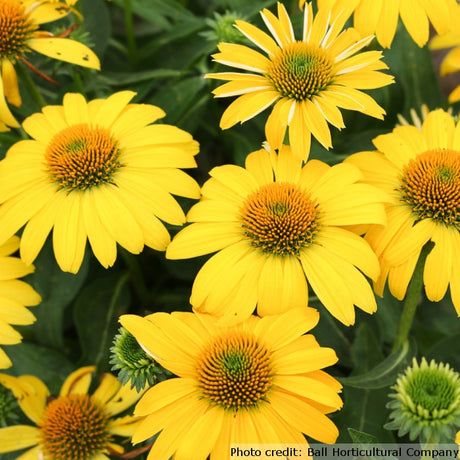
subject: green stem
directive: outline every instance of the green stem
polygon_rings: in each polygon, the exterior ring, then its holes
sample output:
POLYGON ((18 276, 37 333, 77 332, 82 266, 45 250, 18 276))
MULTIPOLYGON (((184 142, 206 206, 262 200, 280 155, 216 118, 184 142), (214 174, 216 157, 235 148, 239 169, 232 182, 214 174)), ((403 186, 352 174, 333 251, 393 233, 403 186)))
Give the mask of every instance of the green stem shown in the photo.
POLYGON ((129 58, 132 64, 136 63, 138 59, 138 55, 135 37, 134 30, 134 21, 131 0, 124 0, 124 15, 126 34, 127 45, 129 58))
POLYGON ((20 79, 30 94, 35 103, 41 108, 47 105, 47 103, 43 97, 33 79, 30 75, 26 70, 21 62, 17 62, 15 66, 18 75, 20 79))
POLYGON ((151 297, 149 290, 145 284, 141 268, 139 264, 138 257, 130 253, 126 249, 121 248, 120 253, 125 263, 128 268, 130 275, 130 279, 133 287, 143 306, 148 305, 151 297))
POLYGON ((82 81, 81 77, 78 71, 79 70, 74 69, 73 72, 73 79, 77 90, 86 97, 86 93, 85 88, 82 81))
POLYGON ((422 249, 407 290, 406 296, 396 337, 393 345, 392 352, 397 351, 407 339, 412 326, 417 306, 423 286, 423 272, 426 258, 434 245, 432 242, 426 243, 422 249))

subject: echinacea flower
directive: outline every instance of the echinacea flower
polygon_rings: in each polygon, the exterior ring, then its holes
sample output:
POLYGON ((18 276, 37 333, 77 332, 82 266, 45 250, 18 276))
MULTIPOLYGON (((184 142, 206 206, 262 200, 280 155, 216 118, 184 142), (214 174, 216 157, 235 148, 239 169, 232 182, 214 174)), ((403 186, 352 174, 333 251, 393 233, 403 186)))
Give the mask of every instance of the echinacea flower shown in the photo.
POLYGON ((92 394, 88 393, 95 367, 87 366, 79 369, 70 374, 62 385, 59 395, 53 397, 44 383, 35 376, 25 375, 18 377, 0 374, 0 383, 13 391, 23 412, 35 425, 13 425, 0 429, 0 453, 13 452, 24 449, 29 449, 17 459, 32 460, 52 459, 67 460, 108 460, 111 453, 123 454, 124 448, 116 442, 116 436, 131 437, 137 426, 142 419, 131 415, 117 416, 132 406, 142 394, 120 384, 114 376, 107 373, 102 375, 98 386, 92 394))
POLYGON ((199 186, 192 178, 178 168, 192 168, 196 166, 194 156, 198 151, 198 144, 191 135, 174 126, 152 123, 166 114, 154 105, 129 103, 135 93, 123 90, 108 97, 87 102, 81 94, 65 94, 62 106, 49 106, 24 120, 23 128, 34 139, 17 142, 10 148, 4 160, 0 162, 0 232, 1 242, 25 225, 20 244, 20 255, 26 263, 33 263, 52 228, 55 257, 62 270, 76 273, 82 263, 87 238, 96 257, 105 268, 114 264, 118 243, 131 253, 140 253, 145 245, 158 250, 164 250, 171 239, 161 219, 176 226, 185 223, 185 214, 170 193, 193 198, 199 198, 199 186))
MULTIPOLYGON (((22 339, 21 334, 12 327, 15 325, 29 325, 35 322, 35 317, 26 307, 34 306, 40 303, 41 299, 38 293, 28 284, 18 278, 26 276, 34 271, 34 267, 26 264, 20 259, 11 255, 18 250, 19 244, 19 237, 13 236, 0 246, 0 345, 11 345, 20 343, 22 339)), ((0 368, 3 369, 10 367, 12 363, 2 348, 0 348, 0 368)))
MULTIPOLYGON (((438 34, 448 33, 456 24, 451 15, 457 7, 457 0, 438 0, 434 1, 418 0, 319 0, 319 8, 325 7, 336 12, 348 7, 348 11, 354 10, 353 25, 363 36, 375 34, 380 45, 386 48, 391 47, 400 17, 407 31, 418 46, 423 47, 429 39, 430 23, 434 27, 438 34)), ((299 8, 303 7, 305 0, 299 0, 299 8)))
POLYGON ((393 400, 386 406, 391 410, 390 417, 391 421, 384 426, 388 429, 398 430, 398 436, 409 435, 409 439, 413 441, 417 439, 423 443, 429 442, 434 444, 450 442, 455 432, 460 426, 460 375, 452 369, 449 364, 437 363, 432 359, 429 364, 423 356, 420 365, 414 357, 412 365, 408 367, 403 375, 399 376, 393 388, 394 392, 388 396, 393 400))
POLYGON ((376 310, 374 294, 364 275, 376 280, 379 274, 378 260, 368 244, 358 235, 343 227, 371 223, 381 224, 386 221, 382 201, 387 197, 376 188, 357 183, 362 176, 358 169, 342 163, 331 167, 318 160, 311 160, 302 167, 302 161, 291 153, 289 147, 284 147, 278 155, 262 150, 251 153, 246 160, 246 169, 232 164, 214 168, 210 173, 212 177, 202 186, 202 199, 190 209, 186 219, 192 223, 180 231, 167 248, 166 257, 170 259, 188 258, 216 252, 203 266, 194 281, 190 302, 196 311, 225 316, 237 320, 245 319, 256 309, 260 316, 281 313, 291 308, 306 306, 308 302, 307 282, 329 312, 347 326, 355 322, 354 304, 370 314, 376 310))
POLYGON ((379 187, 390 196, 390 201, 385 205, 388 219, 386 227, 372 225, 365 237, 379 258, 381 265, 381 274, 375 286, 376 293, 382 295, 386 280, 392 294, 400 300, 404 297, 423 246, 431 240, 435 245, 428 255, 424 266, 423 277, 426 295, 432 301, 442 300, 449 286, 453 305, 460 316, 460 123, 443 110, 436 110, 429 113, 424 120, 421 129, 411 125, 398 126, 390 133, 376 137, 373 142, 378 151, 356 153, 346 160, 363 170, 365 182, 379 187))
POLYGON ((381 119, 385 112, 371 97, 360 90, 377 88, 393 83, 393 77, 380 72, 388 67, 381 61, 382 53, 378 51, 357 52, 370 43, 372 36, 362 38, 356 30, 350 28, 342 32, 347 16, 345 11, 331 24, 329 12, 322 8, 314 18, 310 3, 305 9, 303 34, 300 40, 296 40, 291 22, 283 5, 278 2, 278 17, 265 8, 260 14, 274 38, 247 22, 239 20, 235 24, 236 28, 267 55, 241 44, 222 43, 218 46, 219 52, 212 57, 218 63, 245 70, 250 73, 231 72, 208 74, 208 78, 231 80, 213 91, 216 97, 238 96, 223 113, 220 125, 222 129, 227 129, 239 122, 248 120, 273 105, 265 126, 266 137, 272 148, 278 149, 282 146, 286 131, 289 126, 289 142, 294 153, 302 159, 308 159, 312 134, 326 149, 332 146, 329 123, 341 130, 345 125, 339 108, 354 110, 381 119))
POLYGON ((77 41, 62 37, 56 37, 47 31, 39 29, 41 24, 52 22, 65 16, 70 13, 70 9, 61 3, 42 2, 34 0, 0 0, 0 122, 12 127, 20 126, 7 105, 6 100, 11 104, 17 106, 21 106, 21 98, 18 85, 16 72, 14 66, 18 59, 24 62, 30 67, 34 67, 23 57, 27 52, 34 51, 49 57, 85 67, 96 69, 100 68, 99 59, 87 46, 77 41))
POLYGON ((336 362, 337 358, 333 349, 320 347, 312 334, 307 334, 319 321, 319 313, 311 308, 298 308, 281 315, 262 318, 252 316, 242 323, 229 327, 217 325, 215 317, 190 312, 156 313, 144 318, 134 315, 122 315, 120 321, 150 354, 177 377, 159 383, 146 392, 135 408, 134 414, 144 417, 133 436, 133 443, 138 443, 159 433, 148 456, 148 460, 168 460, 172 455, 175 460, 205 460, 210 455, 211 460, 229 460, 231 443, 306 443, 303 433, 321 442, 334 443, 339 431, 325 414, 341 409, 343 403, 337 393, 341 390, 341 384, 322 370, 336 362))
POLYGON ((147 386, 152 386, 159 381, 169 378, 171 374, 157 363, 151 356, 147 355, 132 334, 124 328, 120 326, 118 334, 114 337, 113 344, 111 348, 110 364, 114 364, 110 370, 118 372, 118 379, 123 385, 130 384, 133 389, 135 387, 139 392, 147 386))

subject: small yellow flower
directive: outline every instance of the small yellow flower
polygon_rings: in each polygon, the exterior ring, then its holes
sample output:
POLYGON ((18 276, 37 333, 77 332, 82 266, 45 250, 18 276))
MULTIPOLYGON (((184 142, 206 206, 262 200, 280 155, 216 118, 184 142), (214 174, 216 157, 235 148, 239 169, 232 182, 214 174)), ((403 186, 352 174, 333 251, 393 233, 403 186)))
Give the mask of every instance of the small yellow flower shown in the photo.
MULTIPOLYGON (((20 333, 13 328, 12 325, 29 325, 35 322, 35 317, 26 307, 34 306, 40 303, 41 299, 37 292, 27 283, 18 279, 34 271, 34 267, 26 264, 18 258, 10 255, 16 252, 19 246, 19 237, 13 236, 2 245, 0 247, 0 345, 10 345, 20 343, 22 339, 20 333)), ((0 369, 11 367, 12 363, 1 347, 0 349, 0 369)))
POLYGON ((354 305, 371 314, 377 309, 373 292, 363 273, 373 279, 377 279, 379 272, 378 260, 368 244, 361 237, 343 227, 371 223, 386 223, 382 201, 387 197, 376 188, 356 183, 363 177, 357 168, 342 164, 331 167, 318 160, 312 160, 304 164, 285 146, 278 155, 261 150, 247 156, 245 169, 231 164, 217 167, 210 172, 211 178, 202 186, 202 200, 193 206, 186 217, 192 223, 177 234, 167 249, 166 258, 177 259, 194 257, 216 252, 203 266, 194 281, 190 302, 196 311, 225 316, 234 320, 246 319, 256 308, 260 316, 282 313, 291 308, 308 305, 308 284, 330 313, 347 326, 355 322, 354 305))
POLYGON ((178 168, 196 168, 195 156, 198 152, 198 144, 189 133, 169 125, 152 123, 166 114, 154 105, 129 103, 136 93, 124 91, 116 93, 105 99, 98 99, 87 102, 81 94, 65 94, 62 106, 49 106, 26 119, 23 124, 25 130, 33 139, 18 142, 12 146, 0 164, 0 235, 0 242, 8 238, 25 225, 20 244, 20 255, 26 263, 33 263, 52 228, 55 258, 62 270, 76 273, 80 269, 88 239, 95 256, 104 267, 112 266, 116 259, 118 243, 131 253, 140 253, 145 245, 158 250, 165 250, 170 240, 170 235, 160 219, 174 225, 183 225, 186 216, 171 194, 199 198, 199 186, 192 178, 178 168))
POLYGON ((211 460, 229 460, 231 443, 307 443, 302 433, 321 442, 334 443, 338 435, 337 427, 325 414, 339 410, 343 404, 337 393, 341 390, 341 384, 321 369, 336 364, 337 358, 333 349, 320 347, 311 333, 307 334, 319 321, 319 313, 311 308, 298 308, 284 314, 261 318, 253 316, 233 327, 218 326, 213 316, 186 312, 156 313, 145 318, 126 314, 119 319, 122 324, 161 365, 178 376, 159 383, 148 390, 135 408, 135 414, 146 417, 133 434, 133 443, 141 442, 159 433, 148 456, 148 460, 168 460, 172 455, 175 460, 205 460, 210 455, 211 460))
POLYGON ((69 460, 108 460, 111 453, 123 454, 124 448, 114 441, 115 436, 131 437, 142 419, 138 417, 130 416, 115 417, 132 406, 142 394, 126 386, 122 386, 112 374, 103 374, 97 388, 92 395, 88 393, 91 382, 91 376, 96 367, 88 366, 79 369, 69 375, 63 384, 58 396, 51 396, 47 386, 39 379, 30 375, 15 377, 0 374, 0 383, 13 391, 23 412, 35 425, 19 425, 0 428, 0 453, 12 452, 23 449, 30 448, 21 458, 32 460, 50 459, 69 460))
POLYGON ((12 114, 6 102, 19 107, 22 101, 20 96, 16 73, 14 66, 17 60, 23 61, 30 67, 34 67, 25 58, 25 54, 32 50, 52 58, 82 66, 96 69, 100 68, 99 59, 87 46, 81 43, 67 38, 57 37, 46 31, 39 29, 40 25, 60 19, 70 13, 70 9, 59 3, 41 2, 34 0, 0 0, 0 122, 5 125, 18 128, 18 123, 12 114))
POLYGON ((415 126, 407 125, 396 127, 391 133, 379 136, 372 141, 378 151, 356 153, 346 161, 359 167, 364 172, 364 181, 383 189, 390 197, 391 201, 386 204, 387 226, 371 226, 365 237, 379 257, 381 265, 381 274, 375 286, 377 293, 381 296, 387 279, 391 293, 400 300, 404 297, 422 248, 427 242, 432 241, 434 245, 425 262, 423 278, 427 297, 432 301, 442 300, 449 286, 454 306, 460 316, 460 123, 443 110, 436 110, 429 113, 423 121, 421 129, 415 126))
MULTIPOLYGON (((375 34, 378 41, 383 47, 390 48, 394 38, 400 17, 406 29, 414 41, 421 47, 425 45, 429 38, 430 23, 434 26, 435 30, 440 34, 446 33, 458 24, 453 18, 452 14, 458 8, 456 0, 438 0, 434 1, 418 0, 318 0, 319 8, 324 8, 332 10, 332 18, 343 8, 347 8, 350 12, 354 10, 354 19, 353 26, 364 36, 375 34)), ((299 8, 303 7, 305 0, 299 0, 299 8)))
POLYGON ((347 16, 344 10, 331 24, 329 11, 322 9, 314 18, 311 4, 305 8, 303 36, 300 40, 296 40, 291 22, 283 5, 278 2, 278 17, 265 8, 261 13, 262 18, 274 38, 249 23, 240 20, 236 21, 236 28, 267 55, 262 54, 247 46, 239 44, 221 43, 218 47, 220 52, 212 56, 216 62, 250 72, 248 73, 231 72, 208 74, 209 79, 231 80, 213 91, 215 97, 227 97, 238 96, 223 113, 220 125, 223 130, 229 128, 237 123, 246 121, 273 105, 265 126, 266 138, 273 149, 281 148, 286 131, 289 127, 289 142, 295 155, 304 160, 308 158, 312 134, 326 149, 332 146, 329 123, 340 129, 345 126, 339 108, 355 110, 382 120, 385 112, 372 98, 359 90, 377 88, 393 83, 393 77, 380 72, 388 67, 380 60, 383 54, 379 51, 357 52, 371 42, 372 36, 362 38, 356 30, 348 29, 342 32, 347 16))

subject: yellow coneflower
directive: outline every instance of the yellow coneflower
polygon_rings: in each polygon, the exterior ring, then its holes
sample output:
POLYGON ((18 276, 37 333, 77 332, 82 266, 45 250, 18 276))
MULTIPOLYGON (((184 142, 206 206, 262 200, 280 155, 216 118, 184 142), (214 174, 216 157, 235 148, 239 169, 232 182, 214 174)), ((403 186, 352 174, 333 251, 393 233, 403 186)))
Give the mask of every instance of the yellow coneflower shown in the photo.
POLYGON ((326 148, 332 147, 329 123, 340 129, 345 126, 339 108, 354 110, 381 119, 385 112, 372 98, 360 90, 382 87, 393 82, 393 77, 378 71, 388 67, 380 60, 383 54, 379 51, 357 52, 371 42, 373 35, 363 38, 352 28, 342 32, 347 16, 345 11, 330 24, 330 12, 322 8, 314 18, 310 3, 305 9, 303 34, 300 40, 296 40, 291 22, 283 5, 278 2, 278 17, 265 8, 260 14, 274 38, 249 23, 240 20, 235 23, 237 28, 267 56, 245 45, 222 43, 218 46, 220 52, 212 56, 215 61, 225 65, 248 71, 249 73, 232 72, 208 74, 209 79, 231 80, 213 91, 216 97, 227 97, 238 96, 223 113, 220 125, 222 129, 227 129, 239 122, 244 122, 273 105, 265 126, 266 138, 273 149, 281 148, 286 131, 289 127, 289 142, 295 155, 305 160, 309 156, 311 134, 326 148))

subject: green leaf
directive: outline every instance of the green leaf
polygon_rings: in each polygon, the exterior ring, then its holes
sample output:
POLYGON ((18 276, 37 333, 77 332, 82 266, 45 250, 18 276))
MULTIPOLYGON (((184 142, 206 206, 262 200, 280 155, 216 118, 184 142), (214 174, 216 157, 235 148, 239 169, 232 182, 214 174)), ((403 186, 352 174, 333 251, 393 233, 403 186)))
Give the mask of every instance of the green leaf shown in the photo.
POLYGON ((353 442, 353 443, 362 444, 377 444, 378 442, 377 438, 374 436, 370 434, 360 431, 356 430, 352 428, 348 428, 347 430, 349 435, 353 442))
POLYGON ((60 269, 55 260, 50 237, 34 263, 35 267, 35 272, 26 279, 36 290, 42 296, 42 301, 38 307, 33 310, 37 320, 30 330, 35 334, 36 339, 39 343, 61 349, 64 345, 63 322, 65 310, 71 303, 80 290, 86 278, 88 270, 88 255, 87 253, 78 273, 74 274, 64 272, 60 269))
POLYGON ((427 46, 420 48, 413 40, 404 28, 400 25, 391 49, 385 51, 385 62, 390 66, 390 73, 396 76, 396 84, 391 86, 396 86, 400 88, 403 103, 402 114, 408 118, 411 107, 418 111, 422 104, 426 104, 431 109, 439 107, 444 103, 434 66, 431 53, 427 46))
POLYGON ((437 362, 449 363, 451 367, 460 370, 460 357, 458 351, 458 345, 460 342, 460 333, 455 335, 451 336, 444 339, 435 344, 426 352, 425 356, 428 361, 432 361, 430 360, 433 359, 437 362))
MULTIPOLYGON (((382 425, 388 420, 389 412, 385 407, 387 400, 387 389, 352 388, 351 386, 345 386, 343 390, 343 394, 344 408, 334 418, 334 422, 340 427, 354 427, 354 429, 364 433, 371 433, 383 442, 390 442, 394 441, 393 434, 385 430, 382 425)), ((367 373, 372 371, 372 366, 382 358, 381 345, 378 340, 375 339, 372 328, 366 323, 359 323, 360 325, 356 333, 356 337, 351 350, 351 356, 354 364, 354 368, 367 375, 367 373)), ((339 442, 350 442, 347 438, 346 434, 343 430, 340 434, 339 442)), ((337 378, 344 383, 348 380, 359 379, 361 376, 344 378, 337 378)))
POLYGON ((118 328, 118 317, 128 310, 130 299, 130 293, 127 285, 128 274, 113 273, 106 277, 98 279, 84 288, 75 303, 74 320, 83 353, 81 364, 97 365, 100 372, 109 370, 109 350, 118 328))
MULTIPOLYGON (((133 12, 144 20, 161 28, 167 30, 173 27, 173 22, 175 22, 193 17, 193 14, 176 0, 131 0, 133 12)), ((119 4, 122 8, 124 5, 124 0, 117 0, 113 3, 119 4)))
POLYGON ((58 394, 60 387, 67 376, 75 369, 75 365, 60 351, 34 343, 24 342, 16 345, 5 347, 8 356, 12 359, 13 367, 6 372, 18 376, 27 374, 34 375, 42 380, 48 387, 52 394, 58 394))
POLYGON ((181 76, 185 73, 182 71, 171 69, 155 69, 139 72, 105 72, 100 75, 100 77, 105 83, 116 87, 121 86, 125 86, 141 82, 148 81, 155 79, 160 79, 173 78, 181 76))
POLYGON ((165 110, 167 115, 166 122, 176 125, 180 124, 181 120, 185 118, 188 112, 195 108, 195 105, 201 97, 200 93, 206 83, 202 77, 192 77, 181 81, 172 85, 166 86, 149 102, 154 104, 165 110))
POLYGON ((106 3, 104 0, 80 0, 81 9, 84 17, 84 25, 87 31, 89 32, 94 43, 94 51, 100 59, 105 52, 111 33, 111 21, 106 3))
POLYGON ((348 377, 340 378, 341 383, 347 386, 364 389, 377 389, 386 387, 394 383, 399 373, 409 365, 412 358, 415 354, 416 348, 414 341, 406 341, 400 349, 390 355, 369 371, 365 373, 348 377))

